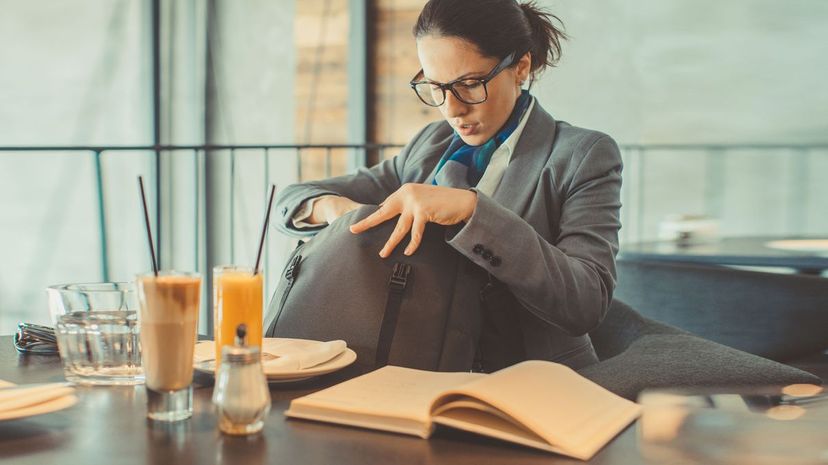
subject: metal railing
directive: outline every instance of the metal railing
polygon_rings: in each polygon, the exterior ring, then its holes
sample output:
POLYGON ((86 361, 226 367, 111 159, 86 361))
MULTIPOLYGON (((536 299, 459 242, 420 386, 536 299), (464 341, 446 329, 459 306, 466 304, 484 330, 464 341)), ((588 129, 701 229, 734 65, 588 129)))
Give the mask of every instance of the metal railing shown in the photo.
MULTIPOLYGON (((813 187, 815 177, 828 178, 824 172, 812 170, 814 166, 823 166, 828 157, 828 143, 790 144, 623 144, 619 146, 624 160, 624 186, 622 190, 622 243, 656 239, 657 231, 656 223, 663 219, 652 205, 669 199, 678 209, 669 213, 695 213, 723 219, 732 211, 725 208, 734 192, 732 186, 742 186, 745 179, 772 177, 772 182, 789 190, 786 223, 793 232, 802 232, 808 222, 809 211, 816 209, 823 200, 814 196, 813 187), (691 179, 690 173, 681 173, 682 168, 686 171, 698 170, 704 184, 700 198, 696 199, 697 211, 680 211, 680 193, 694 187, 691 181, 678 179, 677 173, 691 179), (675 162, 657 175, 653 167, 667 155, 680 155, 688 160, 680 169, 675 162), (671 199, 660 198, 657 191, 659 183, 668 185, 675 194, 671 199), (762 155, 774 155, 773 160, 782 162, 774 166, 781 171, 760 165, 769 158, 761 159, 762 155), (729 163, 740 155, 751 155, 750 162, 739 164, 729 163), (669 176, 674 180, 673 184, 660 178, 669 176), (760 160, 759 164, 752 160, 760 160), (766 173, 758 173, 764 169, 766 173)), ((752 231, 741 231, 737 234, 752 234, 752 231)), ((748 209, 754 205, 744 205, 748 209)))
MULTIPOLYGON (((0 154, 16 152, 64 152, 89 153, 93 158, 101 252, 101 275, 104 280, 109 278, 108 241, 106 230, 106 213, 104 205, 104 176, 101 164, 101 156, 106 153, 154 153, 156 157, 164 153, 191 152, 197 160, 200 155, 215 152, 227 152, 231 162, 231 210, 234 204, 232 197, 235 193, 235 178, 232 174, 237 154, 262 153, 268 163, 272 152, 295 157, 296 180, 306 180, 302 161, 303 155, 322 151, 324 161, 322 170, 313 173, 314 177, 327 177, 344 173, 334 172, 332 159, 335 151, 351 151, 349 167, 365 165, 368 153, 374 153, 373 160, 383 160, 388 150, 397 150, 403 146, 399 144, 197 144, 193 145, 66 145, 44 146, 0 146, 0 154)), ((775 152, 789 152, 795 156, 791 158, 793 176, 807 172, 807 154, 828 151, 828 143, 822 144, 624 144, 620 147, 625 160, 625 196, 624 203, 628 211, 635 209, 635 214, 626 214, 626 222, 639 240, 643 233, 646 163, 649 158, 660 152, 699 152, 718 160, 720 164, 712 163, 706 167, 712 187, 706 194, 705 202, 714 204, 713 198, 720 194, 716 190, 723 181, 721 173, 715 170, 721 166, 722 157, 736 151, 748 151, 760 153, 775 152)), ((160 176, 155 173, 156 225, 160 223, 160 176)), ((801 199, 807 197, 807 191, 799 193, 801 199)), ((266 187, 268 169, 267 167, 264 182, 266 187)), ((789 180, 796 185, 796 179, 789 180)))
MULTIPOLYGON (((307 176, 303 171, 302 155, 320 151, 324 152, 324 168, 311 174, 316 178, 327 177, 346 173, 333 171, 333 159, 335 151, 350 151, 350 166, 362 165, 372 152, 374 158, 380 160, 384 159, 388 150, 402 148, 400 144, 198 144, 193 145, 82 145, 26 146, 0 146, 0 155, 12 153, 29 152, 49 153, 60 152, 89 153, 92 158, 97 205, 98 227, 101 254, 100 267, 102 281, 109 281, 109 265, 104 186, 104 171, 102 165, 102 155, 109 153, 131 154, 145 153, 155 154, 156 159, 163 154, 185 152, 191 153, 198 164, 206 153, 226 152, 230 158, 231 194, 230 207, 234 207, 235 181, 234 173, 237 155, 261 154, 269 164, 271 153, 278 153, 283 156, 294 156, 296 169, 295 176, 297 180, 306 180, 307 176)), ((161 221, 161 175, 156 172, 153 187, 156 201, 154 227, 157 228, 161 221)), ((160 235, 156 229, 155 237, 159 256, 162 249, 160 235)), ((201 190, 201 179, 197 177, 196 194, 201 190)), ((266 167, 264 185, 268 184, 267 174, 270 169, 266 167)), ((195 249, 199 249, 200 245, 196 240, 195 249)), ((196 224, 200 220, 196 211, 196 224)))

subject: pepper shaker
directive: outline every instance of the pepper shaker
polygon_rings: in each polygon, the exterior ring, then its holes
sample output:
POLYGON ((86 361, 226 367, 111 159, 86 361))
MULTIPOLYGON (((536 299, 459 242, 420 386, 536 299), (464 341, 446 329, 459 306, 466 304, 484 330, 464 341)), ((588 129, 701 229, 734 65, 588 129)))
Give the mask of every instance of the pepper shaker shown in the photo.
POLYGON ((262 370, 260 351, 259 347, 248 347, 246 325, 240 324, 236 331, 235 345, 222 348, 221 366, 218 368, 212 400, 217 409, 219 429, 226 434, 235 435, 245 435, 257 433, 262 430, 265 418, 270 410, 271 401, 267 381, 262 370))

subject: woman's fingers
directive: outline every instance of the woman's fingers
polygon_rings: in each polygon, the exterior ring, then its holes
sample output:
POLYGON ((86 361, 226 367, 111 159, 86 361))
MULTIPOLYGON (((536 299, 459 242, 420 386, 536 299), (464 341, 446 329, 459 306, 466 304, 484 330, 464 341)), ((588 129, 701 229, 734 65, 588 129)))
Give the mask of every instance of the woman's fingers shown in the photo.
POLYGON ((411 228, 413 218, 409 215, 402 215, 398 220, 395 228, 385 245, 382 249, 379 254, 383 258, 387 258, 395 248, 408 233, 411 228))
POLYGON ((413 223, 411 229, 411 239, 404 253, 408 256, 412 255, 418 248, 421 243, 425 227, 427 222, 424 216, 420 215, 414 217, 413 223))
POLYGON ((362 220, 350 226, 350 231, 355 234, 361 233, 380 224, 397 215, 397 212, 391 211, 391 209, 381 207, 376 211, 362 220))

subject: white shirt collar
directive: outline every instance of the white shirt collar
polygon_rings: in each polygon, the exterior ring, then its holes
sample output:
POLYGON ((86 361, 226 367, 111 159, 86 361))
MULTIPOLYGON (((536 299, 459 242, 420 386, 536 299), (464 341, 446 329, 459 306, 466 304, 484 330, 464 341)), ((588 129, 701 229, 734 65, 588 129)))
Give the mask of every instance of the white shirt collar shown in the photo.
POLYGON ((527 122, 530 114, 531 113, 535 103, 535 98, 533 97, 528 107, 524 113, 518 125, 509 137, 501 144, 501 148, 505 149, 509 154, 509 159, 511 159, 518 141, 527 122))
POLYGON ((514 152, 515 148, 535 103, 535 99, 533 97, 529 106, 522 117, 518 125, 512 133, 495 151, 482 177, 476 186, 479 191, 487 195, 492 196, 500 183, 502 177, 509 164, 514 152))

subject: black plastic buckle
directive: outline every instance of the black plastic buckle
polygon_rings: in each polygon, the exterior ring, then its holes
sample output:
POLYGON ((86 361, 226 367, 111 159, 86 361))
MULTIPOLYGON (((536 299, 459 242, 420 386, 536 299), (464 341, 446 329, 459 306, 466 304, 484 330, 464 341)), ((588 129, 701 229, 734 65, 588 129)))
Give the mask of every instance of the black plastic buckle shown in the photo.
POLYGON ((409 264, 399 263, 395 263, 393 271, 389 280, 389 288, 391 292, 402 293, 406 287, 409 274, 411 270, 411 266, 409 264))

